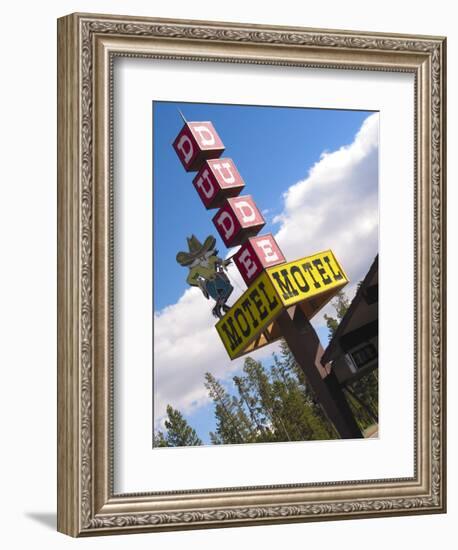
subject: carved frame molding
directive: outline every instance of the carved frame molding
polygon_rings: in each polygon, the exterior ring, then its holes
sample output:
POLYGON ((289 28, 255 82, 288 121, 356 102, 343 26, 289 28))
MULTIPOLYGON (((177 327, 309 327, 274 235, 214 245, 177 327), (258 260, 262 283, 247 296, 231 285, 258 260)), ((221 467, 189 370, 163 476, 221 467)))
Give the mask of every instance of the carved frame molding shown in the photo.
POLYGON ((73 14, 58 21, 58 274, 58 530, 73 536, 145 531, 307 521, 439 512, 445 512, 445 38, 423 37, 195 21, 187 21, 84 14, 73 14), (118 56, 296 66, 381 71, 406 71, 414 74, 416 83, 415 160, 415 383, 415 477, 404 479, 239 488, 229 489, 117 495, 113 494, 112 421, 113 343, 112 339, 113 269, 112 153, 113 59, 118 56))

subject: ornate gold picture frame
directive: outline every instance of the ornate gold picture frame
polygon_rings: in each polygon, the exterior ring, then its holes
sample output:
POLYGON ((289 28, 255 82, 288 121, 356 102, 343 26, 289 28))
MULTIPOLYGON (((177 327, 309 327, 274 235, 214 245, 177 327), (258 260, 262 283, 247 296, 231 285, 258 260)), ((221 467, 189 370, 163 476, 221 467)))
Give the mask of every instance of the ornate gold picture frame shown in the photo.
POLYGON ((75 14, 58 19, 58 502, 58 530, 72 536, 85 536, 137 532, 250 525, 445 512, 446 490, 445 443, 445 37, 410 36, 214 22, 170 20, 136 17, 75 14), (411 73, 415 79, 414 132, 414 265, 415 292, 414 331, 414 475, 408 478, 350 481, 336 481, 331 476, 328 482, 198 489, 114 494, 113 411, 114 358, 113 309, 113 236, 116 225, 112 202, 113 188, 113 60, 119 57, 303 67, 411 73))

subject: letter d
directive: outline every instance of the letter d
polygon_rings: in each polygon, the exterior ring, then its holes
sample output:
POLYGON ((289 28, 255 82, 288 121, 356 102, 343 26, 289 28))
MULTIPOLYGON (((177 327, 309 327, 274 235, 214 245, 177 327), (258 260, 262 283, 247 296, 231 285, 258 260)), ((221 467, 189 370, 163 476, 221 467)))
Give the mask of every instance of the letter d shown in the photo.
POLYGON ((256 213, 253 207, 248 201, 244 200, 240 200, 233 204, 239 211, 242 217, 242 225, 250 223, 255 221, 256 217, 256 213))
POLYGON ((235 226, 234 221, 231 215, 227 212, 223 211, 216 221, 216 224, 221 236, 227 243, 235 233, 235 226))
POLYGON ((193 143, 187 135, 183 135, 178 142, 176 146, 180 152, 184 163, 188 166, 194 155, 194 150, 193 143))

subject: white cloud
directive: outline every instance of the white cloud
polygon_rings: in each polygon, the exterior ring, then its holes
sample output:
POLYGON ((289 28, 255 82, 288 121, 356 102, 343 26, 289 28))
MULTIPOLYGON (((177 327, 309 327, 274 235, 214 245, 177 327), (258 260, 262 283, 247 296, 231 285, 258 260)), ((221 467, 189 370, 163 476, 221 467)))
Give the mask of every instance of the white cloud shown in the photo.
MULTIPOLYGON (((356 284, 364 277, 378 250, 378 141, 379 117, 377 112, 365 119, 352 144, 341 147, 338 151, 323 153, 319 161, 311 168, 307 177, 289 188, 284 195, 284 210, 276 219, 280 224, 276 239, 287 259, 291 260, 331 248, 342 265, 350 280, 346 292, 352 297, 356 284)), ((323 323, 323 310, 314 322, 315 326, 323 323)))
MULTIPOLYGON (((230 360, 220 340, 215 328, 217 320, 211 313, 214 301, 206 300, 198 288, 188 288, 177 303, 167 307, 154 314, 154 394, 155 412, 154 417, 156 429, 161 428, 167 403, 188 415, 209 401, 204 385, 204 373, 209 371, 220 380, 227 379, 243 365, 243 358, 234 361, 230 360)), ((229 276, 234 286, 234 291, 229 303, 233 303, 244 290, 243 281, 236 268, 232 264, 229 268, 229 276)), ((272 354, 274 348, 270 346, 260 350, 251 356, 259 358, 272 354)))
MULTIPOLYGON (((378 114, 373 114, 366 119, 351 144, 332 152, 325 152, 309 172, 307 177, 289 188, 284 195, 283 212, 274 219, 281 225, 275 236, 287 260, 291 260, 331 248, 351 280, 347 291, 351 295, 358 281, 363 278, 378 250, 378 114)), ((211 371, 217 378, 226 379, 240 367, 243 360, 230 361, 214 328, 216 320, 211 314, 212 302, 206 300, 198 289, 189 287, 177 303, 154 314, 155 423, 161 419, 168 403, 188 414, 208 401, 203 382, 205 371, 211 371)), ((235 287, 230 303, 241 293, 245 286, 236 268, 230 265, 229 275, 235 287)), ((256 353, 260 357, 272 354, 272 345, 256 353)), ((322 311, 314 322, 315 326, 323 324, 322 311)))

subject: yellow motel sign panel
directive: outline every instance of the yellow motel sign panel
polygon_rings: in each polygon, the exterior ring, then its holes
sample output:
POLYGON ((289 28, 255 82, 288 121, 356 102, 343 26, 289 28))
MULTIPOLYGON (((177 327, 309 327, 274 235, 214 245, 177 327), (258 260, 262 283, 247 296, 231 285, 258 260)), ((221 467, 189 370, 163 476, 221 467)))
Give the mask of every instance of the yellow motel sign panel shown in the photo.
POLYGON ((216 325, 218 333, 231 359, 238 357, 248 350, 253 350, 253 341, 259 341, 264 332, 265 336, 262 345, 269 342, 268 334, 274 333, 273 322, 283 309, 299 304, 310 319, 321 308, 348 282, 347 276, 330 249, 292 262, 280 264, 265 270, 251 285, 216 325))

